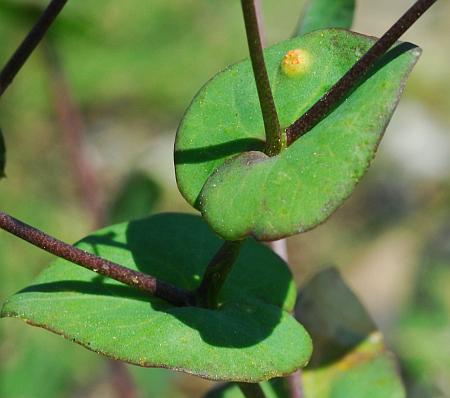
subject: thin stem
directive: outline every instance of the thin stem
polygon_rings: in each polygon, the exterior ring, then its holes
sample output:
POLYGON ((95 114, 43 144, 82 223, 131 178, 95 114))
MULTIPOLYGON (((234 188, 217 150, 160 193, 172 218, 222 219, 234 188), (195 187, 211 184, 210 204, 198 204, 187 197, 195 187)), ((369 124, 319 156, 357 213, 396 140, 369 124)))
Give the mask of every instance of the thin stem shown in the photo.
POLYGON ((238 257, 243 241, 225 241, 225 242, 214 256, 208 265, 200 285, 196 292, 199 305, 204 307, 213 309, 217 308, 218 302, 218 295, 226 280, 234 264, 238 257))
POLYGON ((437 0, 418 0, 369 50, 332 88, 301 117, 286 129, 287 143, 289 145, 305 134, 321 120, 337 104, 355 87, 363 76, 374 66, 375 62, 387 52, 395 43, 437 0))
POLYGON ((0 211, 0 228, 50 253, 102 275, 113 279, 140 290, 150 295, 158 297, 171 303, 177 306, 185 306, 194 305, 194 298, 192 294, 163 281, 159 280, 152 276, 136 271, 129 269, 105 259, 94 255, 63 242, 0 211))
POLYGON ((266 138, 266 146, 265 151, 268 156, 275 156, 282 150, 282 135, 277 113, 266 68, 264 58, 259 30, 258 19, 256 10, 254 0, 241 0, 242 7, 247 36, 249 50, 262 113, 265 128, 266 138))
POLYGON ((241 391, 246 398, 266 398, 266 396, 260 385, 257 383, 237 383, 241 391))
MULTIPOLYGON (((290 398, 304 398, 303 384, 302 381, 302 372, 300 369, 295 372, 287 376, 286 377, 287 384, 290 398)), ((282 239, 280 240, 271 242, 268 244, 276 254, 282 258, 288 265, 289 263, 288 253, 287 246, 287 239, 282 239)))
POLYGON ((14 53, 0 73, 0 98, 29 57, 38 45, 52 24, 67 2, 67 0, 52 0, 32 29, 14 53))
POLYGON ((265 32, 263 16, 261 0, 254 0, 255 7, 257 20, 259 36, 260 37, 261 45, 263 49, 266 47, 266 36, 265 32))
POLYGON ((137 398, 139 394, 136 386, 134 382, 133 378, 126 367, 127 366, 125 363, 118 360, 110 360, 108 361, 110 372, 110 378, 109 383, 111 383, 114 390, 116 398, 137 398))

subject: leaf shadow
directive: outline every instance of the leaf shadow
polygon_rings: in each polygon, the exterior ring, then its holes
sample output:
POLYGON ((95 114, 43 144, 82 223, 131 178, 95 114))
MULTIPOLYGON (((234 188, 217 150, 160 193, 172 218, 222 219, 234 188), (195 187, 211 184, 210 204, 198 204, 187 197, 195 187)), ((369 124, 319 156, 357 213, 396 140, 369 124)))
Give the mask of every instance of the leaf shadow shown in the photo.
MULTIPOLYGON (((176 150, 174 156, 176 165, 185 164, 195 164, 220 159, 250 151, 264 151, 265 142, 259 139, 248 137, 249 138, 234 139, 217 145, 213 145, 192 149, 176 150)), ((391 62, 405 53, 418 47, 410 42, 403 42, 397 44, 386 53, 360 80, 351 91, 347 94, 331 108, 329 112, 320 119, 311 127, 309 131, 336 110, 361 86, 380 71, 391 62)))
POLYGON ((245 152, 250 151, 264 151, 265 141, 255 138, 242 138, 233 140, 220 144, 207 146, 199 148, 182 150, 176 150, 174 154, 175 163, 176 165, 185 164, 195 164, 220 159, 245 152))
POLYGON ((96 296, 113 296, 142 301, 149 301, 149 296, 146 295, 138 290, 125 285, 105 282, 106 278, 102 276, 96 276, 90 281, 63 280, 56 282, 42 283, 33 285, 23 289, 19 293, 28 293, 32 292, 47 293, 60 293, 64 292, 71 293, 81 293, 96 296))
MULTIPOLYGON (((222 290, 221 299, 224 304, 219 310, 212 310, 195 307, 176 307, 158 298, 147 295, 135 289, 95 274, 83 272, 82 280, 61 280, 56 282, 36 284, 25 289, 21 292, 55 293, 66 292, 86 294, 96 296, 111 296, 149 303, 149 316, 153 310, 168 313, 190 328, 196 330, 204 341, 212 346, 237 348, 253 346, 270 336, 282 317, 282 310, 280 306, 284 303, 291 281, 291 274, 280 258, 267 247, 250 239, 244 245, 241 253, 222 290), (267 285, 277 284, 277 288, 272 290, 268 301, 255 282, 255 273, 259 277, 258 281, 266 280, 267 285), (280 267, 277 278, 268 278, 271 272, 261 268, 267 260, 272 255, 276 267, 280 267), (253 296, 250 300, 245 298, 249 292, 253 296)), ((111 231, 90 236, 82 240, 83 249, 101 255, 110 250, 118 250, 122 253, 127 252, 135 264, 137 270, 191 291, 197 287, 208 263, 223 241, 212 233, 200 217, 186 214, 159 214, 147 218, 129 222, 124 236, 111 231), (183 245, 182 251, 177 245, 183 245)))
POLYGON ((300 290, 295 311, 296 318, 305 328, 312 338, 314 350, 308 368, 318 368, 336 362, 354 350, 357 346, 368 338, 377 328, 370 316, 357 297, 347 285, 336 268, 328 267, 315 274, 300 290))

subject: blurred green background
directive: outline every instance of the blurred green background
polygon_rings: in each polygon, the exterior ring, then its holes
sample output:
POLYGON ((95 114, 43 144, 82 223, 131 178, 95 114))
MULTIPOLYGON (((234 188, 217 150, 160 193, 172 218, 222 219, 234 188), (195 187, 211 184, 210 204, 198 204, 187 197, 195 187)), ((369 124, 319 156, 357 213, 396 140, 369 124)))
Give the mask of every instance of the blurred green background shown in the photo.
MULTIPOLYGON (((0 118, 8 149, 7 179, 0 182, 1 209, 66 241, 76 241, 102 222, 122 220, 160 211, 191 211, 176 189, 172 156, 174 135, 181 116, 198 89, 218 71, 248 55, 239 0, 164 0, 116 2, 106 1, 85 2, 71 0, 45 42, 31 58, 3 99, 0 108, 0 118), (55 72, 64 75, 60 83, 68 87, 75 109, 81 115, 89 166, 95 174, 99 201, 106 214, 94 221, 93 210, 82 200, 61 119, 61 111, 55 104, 55 72)), ((450 77, 449 71, 450 2, 439 1, 403 38, 422 46, 424 53, 411 78, 404 97, 390 125, 373 166, 350 200, 325 224, 308 233, 287 239, 292 266, 299 284, 326 264, 335 264, 377 321, 393 351, 398 355, 410 398, 450 397, 450 77)), ((113 379, 136 383, 135 397, 199 397, 213 383, 168 371, 117 365, 57 336, 7 318, 0 322, 0 397, 116 397, 121 387, 110 383, 113 379)), ((0 301, 27 285, 33 277, 51 261, 52 257, 0 231, 0 301)), ((39 0, 0 0, 0 63, 4 63, 31 26, 35 14, 34 7, 47 4, 39 0)), ((374 36, 382 34, 413 1, 359 0, 354 30, 374 36)), ((291 36, 301 12, 302 0, 265 1, 263 6, 268 45, 291 36)))

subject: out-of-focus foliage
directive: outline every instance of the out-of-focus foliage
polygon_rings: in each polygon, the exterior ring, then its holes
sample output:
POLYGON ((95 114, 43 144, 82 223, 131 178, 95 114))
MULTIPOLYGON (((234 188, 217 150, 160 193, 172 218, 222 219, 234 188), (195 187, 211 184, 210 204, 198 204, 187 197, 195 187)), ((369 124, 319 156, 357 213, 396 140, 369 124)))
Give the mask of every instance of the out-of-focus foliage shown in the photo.
POLYGON ((450 367, 450 292, 448 287, 450 280, 450 226, 447 222, 435 230, 421 254, 410 303, 401 318, 396 332, 394 341, 398 351, 404 363, 405 377, 410 387, 409 397, 415 398, 436 397, 447 397, 450 390, 450 381, 448 375, 450 367), (410 346, 414 346, 414 350, 411 350, 410 346))
MULTIPOLYGON (((392 354, 387 351, 382 336, 358 299, 344 281, 337 270, 333 268, 326 268, 318 272, 306 283, 301 288, 295 315, 311 334, 315 349, 310 363, 302 373, 302 383, 305 396, 309 398, 405 398, 405 392, 392 354)), ((289 390, 286 379, 274 379, 261 385, 268 398, 289 398, 289 390)), ((230 385, 220 389, 214 389, 204 398, 243 398, 242 394, 236 386, 230 385)))
POLYGON ((2 131, 0 129, 0 179, 2 176, 3 178, 5 174, 6 156, 6 150, 5 143, 2 131))
POLYGON ((319 29, 328 28, 337 28, 350 29, 352 26, 355 7, 355 0, 336 0, 332 1, 326 0, 308 0, 305 6, 302 18, 297 29, 297 34, 302 35, 319 29))
POLYGON ((110 213, 109 220, 112 224, 137 219, 149 214, 160 202, 162 194, 160 184, 143 172, 133 172, 126 176, 116 195, 110 206, 110 213))

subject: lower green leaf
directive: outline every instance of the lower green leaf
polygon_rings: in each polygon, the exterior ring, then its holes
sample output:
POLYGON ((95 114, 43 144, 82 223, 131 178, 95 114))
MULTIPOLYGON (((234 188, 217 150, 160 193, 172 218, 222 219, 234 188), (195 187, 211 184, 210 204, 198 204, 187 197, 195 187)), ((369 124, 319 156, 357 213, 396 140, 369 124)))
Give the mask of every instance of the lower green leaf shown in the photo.
MULTIPOLYGON (((296 298, 295 285, 287 265, 267 247, 249 239, 244 245, 241 253, 221 292, 219 299, 221 306, 217 311, 193 307, 176 307, 158 298, 150 297, 131 288, 60 259, 39 275, 33 284, 10 298, 4 305, 1 316, 24 319, 29 324, 42 327, 72 340, 93 351, 140 366, 161 367, 182 371, 210 379, 254 382, 290 373, 306 364, 311 354, 311 341, 303 327, 290 315, 296 298)), ((133 269, 150 274, 186 289, 196 289, 207 264, 221 244, 221 240, 212 233, 200 217, 180 214, 162 214, 145 219, 108 227, 89 236, 76 245, 81 248, 133 269)))

